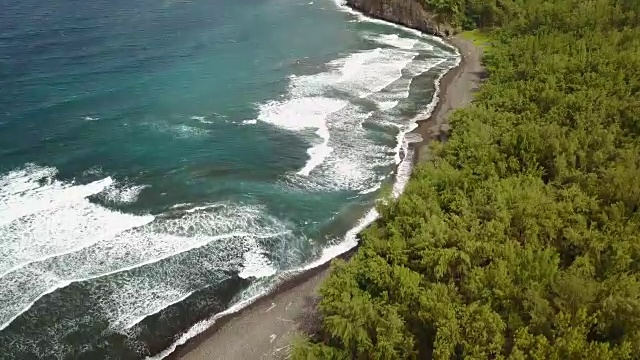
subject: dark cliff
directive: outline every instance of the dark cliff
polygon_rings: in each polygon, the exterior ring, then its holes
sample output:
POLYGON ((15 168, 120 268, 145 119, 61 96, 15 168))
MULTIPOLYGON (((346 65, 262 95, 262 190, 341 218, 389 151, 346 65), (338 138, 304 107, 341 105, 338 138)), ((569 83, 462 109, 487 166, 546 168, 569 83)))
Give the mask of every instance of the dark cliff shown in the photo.
POLYGON ((444 36, 444 27, 438 25, 434 18, 434 15, 426 10, 419 0, 346 0, 348 6, 368 16, 375 18, 384 20, 411 28, 419 30, 425 33, 441 36, 444 36))

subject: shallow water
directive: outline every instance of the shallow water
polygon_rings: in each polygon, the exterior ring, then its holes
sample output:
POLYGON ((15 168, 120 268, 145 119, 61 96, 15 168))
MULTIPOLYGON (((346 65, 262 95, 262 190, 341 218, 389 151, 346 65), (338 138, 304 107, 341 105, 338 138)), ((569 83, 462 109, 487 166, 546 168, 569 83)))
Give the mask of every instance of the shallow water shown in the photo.
MULTIPOLYGON (((0 0, 0 134, 0 304, 0 347, 3 358, 141 358, 164 350, 195 323, 265 290, 282 272, 303 268, 353 246, 354 225, 371 218, 370 210, 382 184, 394 182, 393 173, 406 146, 402 136, 432 101, 436 78, 456 61, 455 53, 439 41, 351 14, 330 0, 302 1, 98 1, 78 3, 61 0, 46 2, 0 0)), ((406 163, 398 175, 407 176, 406 163)))

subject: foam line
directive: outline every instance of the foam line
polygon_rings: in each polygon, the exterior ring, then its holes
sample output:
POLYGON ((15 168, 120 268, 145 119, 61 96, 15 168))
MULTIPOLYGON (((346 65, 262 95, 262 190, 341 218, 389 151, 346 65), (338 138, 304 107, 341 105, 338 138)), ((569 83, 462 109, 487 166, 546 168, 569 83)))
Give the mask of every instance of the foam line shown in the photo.
MULTIPOLYGON (((92 246, 106 236, 102 236, 91 239, 87 242, 75 247, 72 247, 63 251, 31 259, 17 264, 12 267, 5 270, 0 275, 1 278, 12 272, 16 271, 24 267, 38 262, 42 262, 53 258, 71 254, 90 247, 92 246)), ((139 217, 136 222, 132 222, 116 230, 109 231, 113 234, 133 228, 145 225, 153 221, 154 217, 150 215, 139 217)), ((109 234, 100 233, 103 235, 109 236, 109 234)), ((121 222, 119 225, 123 225, 121 222)))
POLYGON ((329 142, 330 134, 328 129, 325 125, 318 129, 319 130, 315 133, 323 139, 322 143, 314 146, 308 149, 307 152, 310 158, 302 169, 298 173, 299 175, 308 176, 312 170, 318 166, 329 156, 333 149, 328 146, 329 142))
POLYGON ((127 230, 148 224, 155 219, 150 215, 136 216, 108 210, 92 203, 85 199, 81 199, 78 203, 65 206, 24 217, 4 226, 0 226, 0 233, 5 241, 0 249, 0 255, 4 260, 0 267, 0 278, 11 272, 30 264, 73 253, 92 246, 102 240, 127 230))
MULTIPOLYGON (((42 297, 71 284, 109 276, 122 276, 121 281, 116 281, 105 300, 102 315, 110 318, 110 326, 118 330, 147 315, 151 311, 157 311, 187 295, 182 287, 183 281, 167 282, 162 279, 149 279, 138 269, 167 260, 156 266, 168 271, 175 271, 183 266, 170 259, 179 259, 179 255, 225 240, 214 260, 220 267, 233 266, 226 271, 237 271, 247 276, 259 277, 268 276, 276 271, 262 253, 260 240, 291 234, 287 227, 270 216, 259 206, 237 206, 226 202, 183 209, 187 205, 182 205, 171 211, 171 216, 141 216, 122 214, 91 203, 86 199, 81 199, 75 203, 25 217, 11 223, 8 235, 25 234, 15 238, 16 249, 24 251, 24 246, 19 246, 24 239, 33 241, 34 235, 50 231, 39 217, 52 218, 52 228, 65 228, 55 235, 63 241, 48 241, 63 250, 34 256, 38 252, 20 253, 24 260, 0 278, 0 287, 10 291, 0 293, 0 302, 5 305, 0 311, 0 331, 33 306, 42 297), (98 237, 84 236, 87 227, 97 233, 98 237), (69 244, 68 239, 78 239, 69 244)), ((46 185, 36 190, 45 193, 50 188, 46 185)), ((175 275, 189 272, 187 267, 175 275)), ((36 242, 35 250, 43 248, 36 242)))
MULTIPOLYGON (((111 177, 109 177, 84 185, 71 186, 57 181, 53 181, 48 185, 43 188, 35 188, 32 183, 18 184, 17 188, 28 188, 19 193, 16 189, 9 187, 7 192, 4 188, 0 192, 0 227, 22 217, 53 208, 78 201, 83 198, 100 193, 115 182, 111 177)), ((25 181, 29 182, 33 179, 26 178, 25 181)))
POLYGON ((380 189, 382 184, 381 182, 377 184, 370 188, 360 191, 359 194, 363 195, 367 194, 372 193, 380 189))
POLYGON ((166 254, 160 257, 148 260, 143 262, 90 276, 65 280, 60 281, 39 294, 31 301, 14 315, 8 318, 8 320, 0 319, 4 321, 0 326, 0 331, 7 327, 9 324, 19 316, 30 309, 36 302, 44 296, 51 293, 56 290, 69 286, 72 283, 88 281, 94 279, 132 270, 145 266, 150 265, 185 252, 193 250, 204 246, 210 242, 216 240, 234 237, 242 237, 251 236, 251 234, 243 232, 236 232, 238 233, 233 233, 216 236, 210 239, 206 242, 201 242, 175 252, 166 254))
MULTIPOLYGON (((132 271, 224 239, 242 238, 228 254, 238 261, 238 270, 257 277, 265 276, 274 270, 267 258, 261 258, 259 239, 269 238, 287 233, 285 227, 266 215, 260 207, 240 207, 222 203, 181 210, 181 216, 159 217, 123 214, 92 203, 82 196, 95 194, 114 183, 111 179, 80 185, 52 180, 56 169, 28 166, 0 177, 3 206, 28 197, 36 204, 43 199, 48 200, 39 207, 43 210, 34 213, 22 212, 20 217, 0 227, 4 240, 0 255, 4 259, 0 287, 6 290, 0 294, 0 330, 5 328, 44 296, 70 284, 132 271), (57 195, 66 195, 63 199, 56 199, 57 195), (241 267, 243 256, 246 263, 241 267)), ((184 295, 182 290, 167 288, 160 302, 141 299, 151 308, 162 307, 164 302, 184 295)), ((142 187, 124 188, 114 186, 108 196, 120 199, 119 193, 124 192, 126 199, 131 199, 130 195, 139 191, 142 187)), ((134 307, 131 314, 116 315, 113 324, 126 324, 144 308, 134 307)), ((115 305, 105 311, 115 314, 123 307, 115 305)), ((119 301, 138 301, 136 296, 119 301)), ((121 286, 135 286, 129 280, 121 286)), ((114 289, 112 296, 118 296, 120 290, 114 289)))
POLYGON ((259 120, 293 131, 299 131, 308 128, 317 128, 316 134, 322 138, 322 143, 309 149, 308 152, 310 158, 304 168, 298 173, 306 176, 326 158, 332 150, 328 145, 330 137, 330 133, 326 124, 326 119, 330 114, 335 112, 347 105, 347 101, 323 97, 303 97, 301 98, 294 98, 281 102, 271 102, 260 106, 259 120))
MULTIPOLYGON (((316 134, 322 141, 311 146, 307 151, 309 158, 304 167, 296 173, 302 176, 309 176, 313 170, 324 164, 331 157, 336 158, 340 157, 333 153, 337 146, 349 145, 352 141, 334 141, 335 132, 344 130, 336 128, 357 119, 365 114, 355 114, 356 110, 351 102, 332 97, 337 92, 347 94, 346 98, 364 99, 385 89, 403 76, 403 71, 419 53, 411 51, 402 51, 398 49, 377 48, 369 50, 358 51, 325 64, 329 70, 314 75, 291 76, 286 99, 281 101, 273 101, 259 106, 258 120, 266 122, 291 131, 300 131, 310 128, 316 129, 316 134)), ((383 102, 381 106, 393 107, 398 104, 399 99, 394 98, 383 102)), ((399 38, 390 40, 418 42, 414 39, 399 38)), ((398 94, 402 98, 406 98, 409 91, 398 94)))
POLYGON ((183 296, 178 298, 175 300, 168 303, 163 303, 161 307, 155 309, 151 312, 144 314, 146 315, 139 316, 129 321, 124 327, 125 330, 129 330, 141 322, 148 317, 154 315, 167 308, 175 304, 182 302, 194 293, 193 291, 187 293, 183 296))
MULTIPOLYGON (((402 37, 397 34, 376 34, 374 35, 368 35, 364 37, 367 39, 376 42, 380 44, 386 45, 401 49, 408 50, 412 50, 419 43, 419 39, 413 39, 402 37)), ((429 47, 422 47, 421 50, 429 50, 429 47)))
MULTIPOLYGON (((193 325, 166 349, 155 355, 145 358, 148 360, 160 360, 168 356, 175 351, 177 347, 183 345, 189 340, 203 332, 215 324, 217 320, 227 315, 233 314, 248 306, 266 294, 274 288, 276 284, 270 286, 248 298, 240 301, 227 309, 193 325)), ((301 268, 288 271, 282 274, 283 277, 289 274, 293 274, 309 270, 321 265, 342 254, 351 249, 357 245, 357 240, 356 235, 377 218, 378 214, 375 209, 371 209, 363 218, 361 218, 357 225, 348 232, 344 241, 339 244, 326 248, 319 259, 301 268)))

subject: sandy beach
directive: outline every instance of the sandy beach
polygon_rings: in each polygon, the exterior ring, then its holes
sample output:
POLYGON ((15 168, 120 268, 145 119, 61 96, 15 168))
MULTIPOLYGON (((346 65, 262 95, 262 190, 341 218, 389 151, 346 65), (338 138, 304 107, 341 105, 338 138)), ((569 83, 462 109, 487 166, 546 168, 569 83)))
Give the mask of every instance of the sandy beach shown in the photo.
MULTIPOLYGON (((204 360, 222 359, 226 360, 271 359, 284 359, 288 357, 292 340, 299 332, 299 325, 305 316, 312 316, 317 289, 328 274, 329 264, 326 264, 289 280, 281 285, 271 294, 260 299, 241 311, 218 320, 215 326, 192 339, 186 344, 178 348, 169 358, 175 359, 204 360)), ((481 50, 470 41, 457 36, 447 40, 458 48, 462 57, 460 64, 448 72, 440 81, 439 100, 430 117, 420 122, 418 127, 415 131, 421 134, 423 141, 415 145, 425 149, 425 145, 448 131, 447 119, 451 111, 469 104, 483 77, 483 70, 481 64, 481 50)))
POLYGON ((445 140, 449 130, 448 117, 453 110, 464 107, 470 104, 476 91, 485 77, 485 72, 481 64, 482 49, 474 45, 472 41, 458 36, 454 36, 447 39, 449 43, 455 46, 461 54, 460 64, 445 74, 440 82, 440 92, 438 96, 438 101, 430 117, 419 122, 419 126, 413 131, 420 134, 424 141, 414 144, 418 148, 416 160, 421 161, 428 160, 427 152, 429 143, 435 139, 445 140))

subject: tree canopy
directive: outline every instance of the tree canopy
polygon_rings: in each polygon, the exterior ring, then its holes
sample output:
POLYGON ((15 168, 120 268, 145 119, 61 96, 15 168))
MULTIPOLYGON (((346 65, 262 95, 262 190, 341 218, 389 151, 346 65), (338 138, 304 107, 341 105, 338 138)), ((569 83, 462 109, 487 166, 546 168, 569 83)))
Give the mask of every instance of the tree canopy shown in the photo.
POLYGON ((403 195, 396 201, 380 204, 381 219, 361 234, 361 246, 350 262, 337 261, 321 290, 322 331, 294 347, 293 359, 632 359, 640 354, 640 26, 640 0, 424 0, 428 5, 456 19, 458 25, 500 26, 491 33, 492 45, 484 60, 489 76, 472 105, 451 115, 452 133, 448 143, 432 145, 433 159, 416 167, 403 195))

